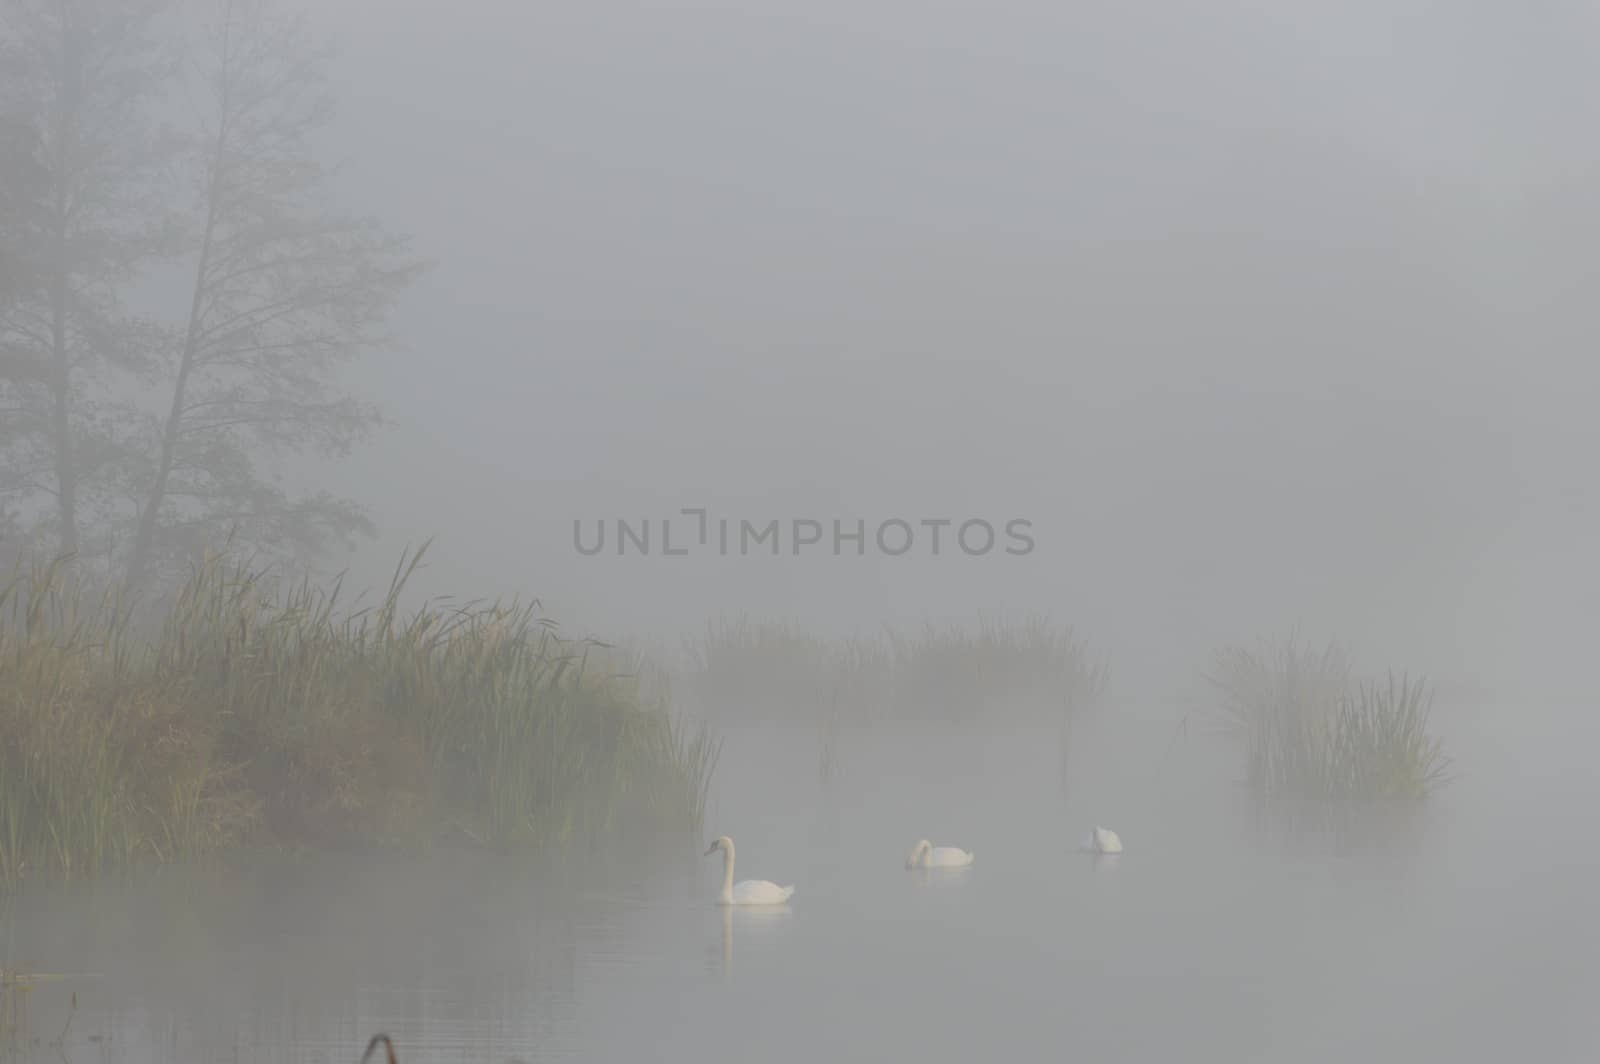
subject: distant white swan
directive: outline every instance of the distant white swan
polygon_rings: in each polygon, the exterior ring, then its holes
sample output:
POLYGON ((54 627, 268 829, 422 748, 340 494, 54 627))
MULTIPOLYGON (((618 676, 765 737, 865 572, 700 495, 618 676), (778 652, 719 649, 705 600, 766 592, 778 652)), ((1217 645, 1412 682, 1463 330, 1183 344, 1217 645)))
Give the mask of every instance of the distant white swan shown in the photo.
POLYGON ((787 902, 796 889, 793 885, 781 886, 767 880, 747 880, 734 884, 733 877, 735 850, 733 842, 729 836, 721 836, 714 841, 706 852, 707 857, 721 848, 724 856, 724 878, 717 902, 722 905, 779 905, 787 902))
POLYGON ((1114 831, 1097 826, 1085 837, 1080 845, 1080 849, 1085 851, 1104 854, 1117 854, 1123 852, 1123 846, 1119 837, 1114 831))
POLYGON ((965 867, 974 864, 974 853, 951 847, 934 847, 929 840, 924 839, 917 842, 907 859, 906 868, 957 867, 965 867))

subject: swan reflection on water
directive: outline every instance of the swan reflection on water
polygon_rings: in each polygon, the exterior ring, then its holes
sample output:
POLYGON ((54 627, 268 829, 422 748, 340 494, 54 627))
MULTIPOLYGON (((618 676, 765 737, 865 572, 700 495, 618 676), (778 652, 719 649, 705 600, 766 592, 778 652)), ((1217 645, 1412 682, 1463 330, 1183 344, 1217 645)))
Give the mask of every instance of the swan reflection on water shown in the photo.
POLYGON ((973 875, 973 866, 969 865, 924 867, 919 866, 909 869, 909 877, 915 889, 958 889, 970 881, 973 875))
POLYGON ((792 907, 787 904, 765 906, 720 906, 722 929, 722 957, 721 972, 724 977, 731 975, 733 960, 734 925, 736 921, 747 931, 757 934, 771 933, 792 915, 792 907))

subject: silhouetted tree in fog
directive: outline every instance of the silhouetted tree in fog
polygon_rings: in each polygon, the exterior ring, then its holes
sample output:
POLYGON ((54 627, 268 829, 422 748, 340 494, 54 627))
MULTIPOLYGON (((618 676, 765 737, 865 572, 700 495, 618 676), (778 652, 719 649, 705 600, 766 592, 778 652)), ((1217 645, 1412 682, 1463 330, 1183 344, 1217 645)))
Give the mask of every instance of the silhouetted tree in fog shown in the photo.
MULTIPOLYGON (((0 316, 9 312, 22 292, 35 282, 39 266, 31 215, 43 175, 37 159, 37 138, 22 116, 0 112, 0 316)), ((5 393, 5 404, 0 409, 0 450, 8 449, 23 438, 23 409, 15 403, 11 388, 2 383, 10 379, 13 355, 4 340, 0 340, 0 389, 5 393)), ((20 483, 11 483, 10 471, 0 471, 0 565, 14 559, 14 541, 17 535, 17 520, 9 498, 21 489, 20 483)))
POLYGON ((263 0, 222 0, 197 58, 208 108, 202 131, 187 156, 193 219, 189 307, 168 367, 165 410, 151 423, 132 484, 142 489, 127 579, 136 586, 156 562, 180 558, 197 545, 231 532, 259 551, 310 556, 330 540, 371 530, 356 504, 326 495, 290 499, 263 470, 257 456, 290 449, 340 454, 376 422, 376 411, 337 391, 331 377, 339 361, 382 339, 381 325, 398 292, 416 272, 402 244, 370 220, 333 213, 319 204, 323 172, 307 140, 330 116, 324 53, 311 42, 302 18, 285 14, 263 0))
MULTIPOLYGON (((38 163, 37 139, 32 128, 21 115, 0 112, 0 312, 10 307, 38 267, 37 254, 32 245, 35 227, 30 222, 30 217, 42 180, 42 170, 38 163)), ((0 53, 0 63, 6 58, 0 53)))
POLYGON ((323 203, 324 173, 310 142, 331 115, 325 52, 313 40, 304 19, 269 0, 214 0, 175 6, 157 0, 1 0, 0 141, 19 146, 0 161, 0 285, 0 377, 6 422, 0 433, 0 500, 51 529, 50 548, 96 558, 135 586, 225 538, 256 555, 309 559, 328 544, 372 531, 356 503, 324 494, 293 498, 275 480, 272 460, 292 452, 339 455, 377 423, 377 411, 337 389, 339 363, 382 340, 384 317, 417 269, 402 243, 368 219, 337 214, 323 203))
POLYGON ((121 453, 116 412, 120 399, 110 370, 136 375, 147 369, 155 333, 125 310, 124 287, 161 247, 162 213, 155 193, 163 151, 149 118, 151 104, 172 68, 156 32, 157 5, 141 0, 7 0, 0 8, 0 112, 6 123, 4 210, 10 299, 0 306, 0 387, 5 415, 4 468, 0 481, 7 500, 53 525, 55 548, 64 553, 79 552, 81 521, 103 522, 110 512, 108 471, 121 453))

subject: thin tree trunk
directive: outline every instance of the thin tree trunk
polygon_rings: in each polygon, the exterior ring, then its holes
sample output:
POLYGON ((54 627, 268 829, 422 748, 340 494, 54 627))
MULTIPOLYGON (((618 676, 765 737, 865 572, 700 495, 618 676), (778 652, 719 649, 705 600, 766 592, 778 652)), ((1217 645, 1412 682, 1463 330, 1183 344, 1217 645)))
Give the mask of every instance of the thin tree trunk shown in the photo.
POLYGON ((126 579, 126 590, 135 591, 143 581, 148 570, 160 508, 165 499, 169 479, 175 457, 177 440, 183 419, 186 389, 197 354, 201 313, 211 252, 215 218, 215 204, 210 204, 192 295, 191 307, 179 369, 173 386, 172 399, 163 429, 160 458, 141 512, 126 579))
POLYGON ((76 555, 79 549, 77 514, 77 474, 70 419, 70 353, 67 342, 67 280, 64 273, 64 235, 58 231, 57 259, 52 280, 52 359, 50 383, 52 394, 51 429, 56 477, 60 547, 63 554, 76 555))
POLYGON ((52 318, 50 384, 52 395, 51 432, 56 479, 60 549, 63 554, 76 556, 79 549, 77 509, 78 477, 70 419, 71 378, 68 301, 70 286, 68 274, 68 206, 67 179, 76 160, 77 108, 81 105, 82 95, 76 43, 71 26, 64 23, 61 41, 61 62, 56 109, 56 151, 53 205, 54 239, 50 296, 52 318))
POLYGON ((200 331, 217 218, 217 200, 227 132, 225 95, 224 108, 213 150, 207 186, 207 213, 195 275, 183 348, 177 375, 174 381, 171 403, 163 426, 161 450, 157 468, 140 513, 135 540, 124 585, 128 592, 136 591, 146 577, 151 557, 160 508, 166 497, 167 487, 176 454, 177 441, 183 421, 186 390, 198 353, 200 331))

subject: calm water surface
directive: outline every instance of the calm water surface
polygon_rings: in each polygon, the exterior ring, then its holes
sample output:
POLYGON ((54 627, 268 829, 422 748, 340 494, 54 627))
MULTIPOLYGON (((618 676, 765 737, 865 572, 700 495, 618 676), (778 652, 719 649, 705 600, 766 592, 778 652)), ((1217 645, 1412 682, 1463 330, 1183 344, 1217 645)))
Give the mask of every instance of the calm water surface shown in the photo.
POLYGON ((841 735, 833 778, 820 780, 815 730, 729 732, 706 833, 736 838, 739 875, 798 884, 787 911, 723 911, 712 904, 721 861, 699 857, 706 840, 645 867, 542 878, 516 862, 445 853, 417 861, 329 859, 226 870, 193 870, 15 900, 0 921, 0 961, 84 978, 39 985, 28 1002, 34 1059, 78 1062, 355 1061, 372 1031, 390 1031, 406 1064, 434 1061, 973 1061, 997 1056, 1106 1061, 1593 1061, 1600 1050, 1600 917, 1593 816, 1600 787, 1589 759, 1600 738, 1592 713, 1572 706, 1527 710, 1511 725, 1491 707, 1438 718, 1460 763, 1459 779, 1417 815, 1330 826, 1305 814, 1261 813, 1240 792, 1233 752, 1168 711, 1121 708, 1078 722, 1066 740, 1055 727, 978 735, 930 730, 841 735), (920 836, 976 850, 977 866, 958 872, 906 872, 902 856, 920 836), (1074 853, 1075 840, 1097 822, 1119 830, 1128 852, 1112 859, 1074 853))

